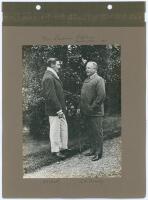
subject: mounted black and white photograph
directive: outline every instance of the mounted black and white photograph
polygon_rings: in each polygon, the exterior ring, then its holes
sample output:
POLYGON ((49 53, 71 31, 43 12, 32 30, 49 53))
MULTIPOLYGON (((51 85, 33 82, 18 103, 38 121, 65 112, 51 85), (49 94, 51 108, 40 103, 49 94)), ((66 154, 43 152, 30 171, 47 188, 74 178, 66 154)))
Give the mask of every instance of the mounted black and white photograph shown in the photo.
POLYGON ((76 45, 71 44, 67 45, 26 45, 22 46, 22 64, 23 70, 22 93, 22 104, 23 120, 22 134, 23 178, 98 178, 102 177, 107 178, 118 177, 122 177, 122 161, 121 116, 121 44, 76 45))

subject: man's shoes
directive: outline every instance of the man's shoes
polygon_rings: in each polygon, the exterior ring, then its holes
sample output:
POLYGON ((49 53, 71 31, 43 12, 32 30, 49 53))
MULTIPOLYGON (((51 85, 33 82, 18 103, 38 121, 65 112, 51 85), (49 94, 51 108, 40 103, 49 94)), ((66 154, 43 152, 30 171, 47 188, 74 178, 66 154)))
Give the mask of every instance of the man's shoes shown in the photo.
POLYGON ((95 154, 93 152, 89 152, 84 154, 86 156, 93 156, 95 154))
POLYGON ((72 150, 70 149, 64 149, 60 151, 62 154, 66 154, 66 155, 70 153, 71 153, 72 150))
POLYGON ((95 155, 92 159, 92 161, 96 161, 102 158, 102 154, 99 154, 95 155))
POLYGON ((59 159, 63 159, 67 157, 66 156, 59 152, 55 152, 53 155, 57 158, 59 159))

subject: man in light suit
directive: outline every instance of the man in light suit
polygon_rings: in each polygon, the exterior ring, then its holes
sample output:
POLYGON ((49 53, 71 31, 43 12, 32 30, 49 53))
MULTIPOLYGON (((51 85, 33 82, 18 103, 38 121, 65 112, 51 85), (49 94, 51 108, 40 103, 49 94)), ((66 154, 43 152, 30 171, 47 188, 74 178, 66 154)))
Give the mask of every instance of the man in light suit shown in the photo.
POLYGON ((102 157, 103 149, 103 135, 102 122, 102 118, 104 115, 104 107, 103 102, 105 98, 105 84, 104 79, 97 74, 98 67, 96 62, 88 62, 86 66, 86 73, 88 77, 85 80, 82 87, 81 91, 80 110, 78 108, 78 114, 80 111, 84 120, 84 123, 90 144, 90 152, 84 155, 89 156, 93 156, 92 161, 96 161, 100 159, 102 157))
POLYGON ((63 90, 62 83, 59 78, 58 74, 60 67, 60 61, 59 61, 55 58, 50 58, 48 61, 48 66, 43 77, 42 82, 43 93, 45 100, 45 110, 48 116, 49 116, 50 130, 49 135, 51 147, 51 151, 56 157, 61 158, 61 159, 65 157, 64 153, 62 153, 69 149, 68 148, 68 129, 67 122, 65 116, 66 109, 63 90))

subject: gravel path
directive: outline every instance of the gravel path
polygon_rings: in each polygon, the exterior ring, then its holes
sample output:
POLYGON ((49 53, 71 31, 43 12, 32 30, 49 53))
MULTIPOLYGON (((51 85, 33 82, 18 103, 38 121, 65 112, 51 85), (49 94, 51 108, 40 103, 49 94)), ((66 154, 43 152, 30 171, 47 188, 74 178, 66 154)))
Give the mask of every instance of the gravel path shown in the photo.
POLYGON ((84 178, 105 177, 120 177, 121 175, 121 137, 120 137, 109 140, 108 140, 104 142, 104 151, 102 159, 99 160, 94 162, 91 161, 91 157, 87 157, 83 155, 85 152, 84 153, 80 155, 76 155, 69 159, 67 159, 63 161, 57 162, 49 166, 43 167, 39 170, 36 171, 32 173, 26 174, 25 173, 24 178, 84 178))

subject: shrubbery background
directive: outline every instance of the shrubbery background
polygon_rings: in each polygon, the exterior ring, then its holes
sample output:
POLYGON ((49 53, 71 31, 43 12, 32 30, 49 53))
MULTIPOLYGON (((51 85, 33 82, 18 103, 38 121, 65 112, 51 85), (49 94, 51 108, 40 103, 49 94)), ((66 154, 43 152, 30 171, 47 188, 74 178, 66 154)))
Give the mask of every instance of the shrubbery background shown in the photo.
POLYGON ((41 94, 41 81, 47 66, 47 62, 48 58, 52 57, 56 57, 63 62, 61 71, 59 76, 62 81, 65 92, 65 96, 67 109, 67 119, 69 126, 69 133, 70 137, 75 137, 80 128, 83 128, 83 124, 80 123, 80 119, 76 118, 76 112, 77 106, 79 102, 79 98, 81 87, 83 82, 86 77, 85 72, 85 66, 88 61, 96 61, 99 67, 98 74, 104 78, 106 83, 106 92, 107 96, 105 102, 105 115, 111 116, 114 115, 121 115, 121 76, 120 45, 63 45, 65 46, 57 45, 59 46, 35 45, 30 46, 26 45, 28 46, 23 46, 22 52, 23 64, 23 81, 22 85, 23 105, 23 125, 30 128, 30 134, 37 138, 41 136, 47 136, 48 131, 49 129, 48 116, 45 116, 44 104, 44 100, 41 94))

